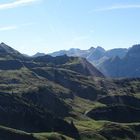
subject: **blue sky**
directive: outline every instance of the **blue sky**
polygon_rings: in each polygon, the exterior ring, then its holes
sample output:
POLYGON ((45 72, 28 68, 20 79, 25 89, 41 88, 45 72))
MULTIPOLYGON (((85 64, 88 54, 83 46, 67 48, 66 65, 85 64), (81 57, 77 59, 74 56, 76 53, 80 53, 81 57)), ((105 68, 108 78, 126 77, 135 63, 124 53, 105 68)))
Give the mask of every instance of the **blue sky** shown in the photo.
POLYGON ((6 43, 21 52, 31 55, 37 52, 41 52, 48 53, 62 49, 76 48, 87 49, 93 46, 101 46, 107 49, 123 47, 123 48, 130 47, 134 44, 140 43, 140 0, 0 0, 0 41, 6 43))

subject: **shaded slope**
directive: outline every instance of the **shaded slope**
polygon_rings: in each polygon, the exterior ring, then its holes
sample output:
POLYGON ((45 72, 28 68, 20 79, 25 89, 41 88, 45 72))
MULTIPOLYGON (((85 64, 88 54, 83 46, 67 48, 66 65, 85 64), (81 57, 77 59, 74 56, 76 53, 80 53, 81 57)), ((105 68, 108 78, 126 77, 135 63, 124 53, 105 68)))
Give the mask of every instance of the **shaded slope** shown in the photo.
POLYGON ((56 117, 52 114, 48 112, 44 109, 28 102, 27 101, 22 99, 23 98, 15 97, 14 96, 4 93, 6 94, 2 94, 1 92, 0 97, 0 124, 4 125, 5 126, 18 129, 27 131, 28 132, 33 132, 54 131, 66 134, 75 138, 78 138, 78 133, 76 129, 73 125, 71 125, 65 121, 56 117))
POLYGON ((30 134, 23 131, 18 131, 20 130, 13 129, 6 127, 0 126, 0 139, 3 140, 20 140, 18 139, 23 140, 38 140, 34 137, 32 137, 34 136, 30 134))
POLYGON ((137 108, 140 108, 140 99, 137 98, 133 96, 121 95, 123 96, 119 95, 121 96, 117 95, 114 95, 116 96, 107 96, 100 99, 98 101, 104 104, 109 105, 114 105, 112 104, 116 105, 115 104, 125 105, 137 108))
POLYGON ((133 128, 132 130, 130 127, 117 124, 111 123, 113 124, 108 123, 107 125, 106 123, 100 131, 99 134, 100 134, 106 138, 108 140, 112 140, 112 139, 116 140, 120 139, 118 140, 125 140, 123 139, 131 140, 138 139, 136 134, 133 128))
MULTIPOLYGON (((24 92, 22 96, 27 99, 31 102, 35 104, 39 105, 53 113, 54 116, 57 116, 62 117, 62 118, 70 115, 69 113, 71 109, 71 107, 64 102, 64 101, 60 99, 62 98, 57 98, 60 96, 55 95, 55 93, 50 89, 44 86, 45 87, 39 87, 38 90, 34 91, 30 91, 25 93, 24 92)), ((65 94, 64 95, 65 97, 65 94)), ((66 95, 67 97, 67 94, 66 95)))
POLYGON ((0 69, 3 70, 16 70, 20 69, 24 66, 20 61, 16 60, 0 60, 0 69))
POLYGON ((125 123, 136 122, 140 122, 140 109, 135 108, 133 107, 122 105, 114 105, 110 106, 104 107, 94 109, 88 112, 87 115, 88 116, 96 120, 106 120, 114 122, 125 123))
POLYGON ((87 99, 91 100, 95 100, 96 99, 98 94, 102 94, 103 93, 99 91, 101 90, 96 89, 95 85, 87 77, 83 76, 78 73, 65 69, 57 68, 53 68, 49 67, 51 68, 36 68, 32 69, 36 74, 43 77, 48 79, 49 80, 62 86, 70 90, 71 92, 71 94, 63 95, 63 97, 67 97, 72 99, 74 96, 74 95, 87 99))
POLYGON ((53 139, 58 140, 73 140, 72 138, 65 136, 61 134, 55 132, 49 133, 29 133, 15 129, 10 128, 2 126, 0 126, 0 139, 3 140, 49 140, 53 139))
POLYGON ((69 57, 65 55, 64 56, 60 56, 54 57, 46 55, 47 56, 38 57, 33 60, 36 62, 45 63, 49 66, 54 67, 58 67, 68 69, 79 73, 83 75, 90 76, 100 77, 104 77, 102 73, 100 72, 91 64, 85 59, 83 58, 73 57, 69 57))

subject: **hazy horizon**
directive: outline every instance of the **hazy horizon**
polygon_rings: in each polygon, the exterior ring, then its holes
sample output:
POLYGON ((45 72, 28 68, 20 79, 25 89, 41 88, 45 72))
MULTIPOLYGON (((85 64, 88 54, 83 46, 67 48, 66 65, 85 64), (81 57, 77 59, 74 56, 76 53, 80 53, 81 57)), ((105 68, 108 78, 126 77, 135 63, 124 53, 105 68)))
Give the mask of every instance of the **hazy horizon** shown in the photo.
POLYGON ((135 1, 129 0, 108 0, 104 1, 100 0, 76 0, 66 0, 68 1, 60 0, 1 0, 0 5, 0 18, 2 19, 0 25, 0 31, 1 35, 0 40, 5 43, 24 54, 32 55, 38 52, 45 53, 49 53, 60 50, 67 50, 71 48, 79 48, 83 50, 89 49, 91 46, 95 47, 100 46, 108 50, 114 48, 128 48, 135 44, 139 44, 139 37, 140 27, 139 29, 140 22, 139 18, 140 14, 140 1, 136 0, 135 1))

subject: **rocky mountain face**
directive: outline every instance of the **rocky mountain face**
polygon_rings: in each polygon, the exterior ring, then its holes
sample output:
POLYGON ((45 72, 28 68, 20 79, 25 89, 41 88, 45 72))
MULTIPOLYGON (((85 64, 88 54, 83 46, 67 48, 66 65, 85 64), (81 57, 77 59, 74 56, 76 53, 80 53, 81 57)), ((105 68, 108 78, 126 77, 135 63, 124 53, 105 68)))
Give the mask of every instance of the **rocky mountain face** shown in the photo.
MULTIPOLYGON (((90 63, 84 58, 65 55, 54 57, 48 55, 35 57, 29 57, 21 54, 5 44, 0 46, 1 53, 0 58, 0 139, 4 139, 9 140, 13 139, 42 140, 48 139, 73 140, 87 140, 85 139, 94 140, 92 139, 98 140, 127 139, 131 140, 140 138, 140 83, 140 78, 122 79, 112 79, 106 77, 90 63)), ((134 47, 129 50, 127 55, 122 58, 117 56, 107 60, 111 63, 114 69, 114 61, 120 65, 122 59, 126 60, 137 59, 138 46, 134 47)), ((104 52, 103 48, 97 47, 99 49, 91 48, 85 52, 97 53, 101 51, 96 59, 100 58, 104 52)), ((87 55, 81 51, 80 53, 84 56, 87 55)), ((70 52, 73 53, 73 48, 70 52)))
POLYGON ((116 58, 111 58, 105 61, 101 64, 100 64, 98 68, 99 68, 99 70, 103 72, 106 76, 113 77, 140 77, 140 45, 135 45, 131 47, 123 58, 115 57, 116 58))
POLYGON ((117 49, 112 49, 107 51, 106 54, 106 56, 110 58, 112 57, 119 56, 117 57, 123 58, 125 56, 128 51, 128 49, 122 48, 115 48, 117 49))

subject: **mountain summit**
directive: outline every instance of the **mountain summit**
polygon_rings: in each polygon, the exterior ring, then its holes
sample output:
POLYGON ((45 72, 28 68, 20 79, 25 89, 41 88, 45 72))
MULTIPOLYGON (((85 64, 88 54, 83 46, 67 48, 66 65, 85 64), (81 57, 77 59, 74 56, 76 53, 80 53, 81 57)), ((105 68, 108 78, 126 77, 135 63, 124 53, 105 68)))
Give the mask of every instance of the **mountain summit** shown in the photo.
POLYGON ((2 54, 6 53, 5 54, 9 53, 7 54, 15 54, 20 53, 9 46, 2 42, 0 45, 0 53, 2 54))
POLYGON ((140 44, 135 44, 137 45, 133 45, 129 50, 126 56, 127 57, 136 58, 140 57, 140 44))
POLYGON ((19 52, 11 47, 2 42, 0 45, 0 57, 3 61, 3 59, 7 60, 12 59, 24 59, 25 58, 24 55, 19 52))

